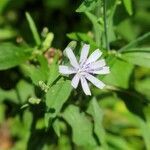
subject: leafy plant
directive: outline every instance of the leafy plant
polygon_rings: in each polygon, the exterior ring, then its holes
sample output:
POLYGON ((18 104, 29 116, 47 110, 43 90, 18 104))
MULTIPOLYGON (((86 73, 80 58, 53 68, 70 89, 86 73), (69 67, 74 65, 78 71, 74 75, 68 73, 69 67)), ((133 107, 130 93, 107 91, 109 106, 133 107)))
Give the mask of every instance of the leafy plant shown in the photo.
MULTIPOLYGON (((140 150, 145 149, 150 150, 150 119, 149 117, 150 113, 149 109, 150 97, 149 91, 150 75, 149 71, 150 65, 150 46, 149 41, 150 33, 145 26, 149 26, 148 18, 143 23, 142 18, 149 16, 150 3, 146 0, 141 1, 121 0, 83 0, 80 4, 76 2, 72 3, 66 0, 53 2, 47 0, 43 0, 38 4, 41 8, 36 8, 38 12, 28 13, 31 11, 26 8, 27 4, 31 5, 29 1, 24 0, 16 3, 16 7, 11 1, 0 2, 0 28, 0 33, 5 33, 0 35, 0 72, 1 76, 0 83, 0 134, 2 126, 6 126, 8 137, 10 144, 6 145, 0 143, 0 149, 4 149, 25 150, 25 149, 46 150, 50 149, 69 150, 73 149, 78 150, 83 149, 88 150, 94 150, 98 149, 105 150, 140 150), (68 55, 67 49, 72 49, 78 60, 84 44, 90 44, 90 49, 89 53, 92 54, 96 48, 100 50, 103 54, 102 56, 111 72, 106 76, 100 75, 96 77, 107 85, 102 89, 95 88, 90 83, 89 86, 92 92, 91 96, 85 95, 80 85, 75 90, 71 84, 72 76, 61 76, 59 66, 65 64, 69 65, 68 60, 63 56, 68 55), (23 29, 18 29, 19 21, 19 17, 9 11, 15 8, 19 13, 21 9, 27 11, 23 17, 23 22, 20 23, 23 29), (73 27, 70 19, 65 22, 65 14, 68 17, 70 13, 77 14, 77 19, 79 15, 79 22, 76 22, 76 17, 72 19, 76 27, 73 27), (54 28, 50 25, 50 30, 42 25, 46 23, 53 24, 54 28), (61 24, 57 23, 57 13, 60 12, 61 24), (14 42, 14 38, 17 34, 16 43, 14 42), (69 22, 70 28, 65 25, 69 22), (66 46, 69 38, 70 43, 66 46), (139 14, 140 10, 144 14, 139 14), (50 23, 47 21, 49 16, 50 23), (36 18, 40 17, 40 21, 36 18), (7 25, 11 22, 9 27, 7 25)), ((70 55, 69 59, 72 60, 74 55, 70 55)), ((37 2, 33 1, 35 7, 37 2)), ((76 71, 75 74, 81 74, 76 71)), ((0 136, 3 142, 4 138, 0 136)), ((84 67, 80 70, 83 72, 84 67)))

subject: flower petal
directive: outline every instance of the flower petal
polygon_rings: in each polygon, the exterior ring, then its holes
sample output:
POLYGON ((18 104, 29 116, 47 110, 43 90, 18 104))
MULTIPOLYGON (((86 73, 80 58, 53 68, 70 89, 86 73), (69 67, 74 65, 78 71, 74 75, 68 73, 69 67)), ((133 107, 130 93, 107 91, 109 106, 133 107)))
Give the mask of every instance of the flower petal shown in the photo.
POLYGON ((95 77, 89 74, 86 74, 85 77, 87 79, 94 85, 99 88, 102 89, 104 88, 105 84, 101 81, 95 77))
POLYGON ((89 86, 85 78, 86 77, 81 76, 80 80, 81 78, 81 85, 83 90, 86 95, 91 95, 91 90, 90 92, 89 86))
POLYGON ((86 62, 86 64, 92 63, 93 62, 100 58, 100 57, 102 54, 102 52, 98 49, 94 51, 89 57, 86 62))
POLYGON ((71 48, 69 47, 67 47, 65 51, 66 51, 67 57, 69 58, 70 62, 73 67, 78 68, 79 66, 79 65, 75 56, 71 48))
POLYGON ((86 44, 84 44, 81 51, 81 55, 80 58, 79 63, 82 63, 83 64, 86 60, 87 59, 90 47, 90 45, 86 44))
POLYGON ((71 84, 75 89, 76 89, 79 83, 80 78, 79 77, 77 73, 73 78, 71 84))
POLYGON ((103 67, 97 70, 89 71, 90 73, 97 74, 109 74, 110 72, 110 71, 109 67, 105 67, 107 66, 103 67))
POLYGON ((105 66, 106 64, 105 60, 104 59, 100 59, 102 60, 99 60, 90 64, 89 67, 89 68, 93 69, 97 69, 105 66))
POLYGON ((60 65, 59 68, 59 73, 64 74, 68 75, 66 74, 72 74, 76 73, 76 70, 74 68, 62 65, 60 65))

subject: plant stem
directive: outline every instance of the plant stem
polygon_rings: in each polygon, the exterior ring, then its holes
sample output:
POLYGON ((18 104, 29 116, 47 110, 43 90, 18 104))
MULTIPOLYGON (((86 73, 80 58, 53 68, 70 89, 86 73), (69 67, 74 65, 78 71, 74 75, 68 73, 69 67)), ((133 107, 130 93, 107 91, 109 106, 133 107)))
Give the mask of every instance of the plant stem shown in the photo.
POLYGON ((105 40, 107 50, 110 50, 110 48, 108 40, 108 36, 107 25, 107 21, 106 16, 107 18, 106 13, 106 0, 103 0, 103 12, 104 18, 103 16, 104 22, 104 26, 105 40))

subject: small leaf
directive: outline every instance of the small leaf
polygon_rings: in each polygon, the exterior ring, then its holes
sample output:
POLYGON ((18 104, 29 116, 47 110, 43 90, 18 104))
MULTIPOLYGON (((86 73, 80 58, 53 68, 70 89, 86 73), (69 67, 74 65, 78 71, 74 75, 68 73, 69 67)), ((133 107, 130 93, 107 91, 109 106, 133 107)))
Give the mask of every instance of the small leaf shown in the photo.
POLYGON ((96 43, 94 41, 88 34, 84 33, 76 32, 71 33, 67 34, 68 37, 73 40, 79 41, 83 41, 90 44, 91 45, 96 46, 96 43))
POLYGON ((13 38, 17 35, 17 31, 11 28, 6 27, 1 29, 0 30, 0 39, 1 41, 4 40, 8 39, 13 38))
POLYGON ((58 137, 60 137, 60 121, 57 119, 56 119, 53 124, 53 128, 58 137))
POLYGON ((5 70, 16 66, 19 65, 24 62, 30 57, 31 53, 32 52, 30 48, 24 47, 18 47, 11 43, 1 43, 0 46, 0 70, 5 70))
POLYGON ((94 10, 100 0, 84 0, 83 2, 76 11, 77 12, 84 12, 94 10))
POLYGON ((28 12, 25 13, 25 14, 30 27, 32 33, 35 41, 38 46, 41 44, 40 36, 39 35, 35 24, 32 18, 28 12))
POLYGON ((132 0, 123 0, 124 5, 126 9, 130 16, 131 15, 133 14, 132 4, 132 0))
POLYGON ((78 107, 76 106, 71 105, 67 108, 66 109, 62 115, 62 116, 67 122, 71 127, 72 129, 73 138, 73 142, 80 146, 95 146, 96 144, 96 143, 93 136, 93 129, 92 124, 87 118, 84 112, 80 113, 80 111, 78 107))
POLYGON ((61 79, 57 81, 57 83, 50 88, 49 89, 46 95, 46 104, 50 112, 49 111, 50 119, 52 116, 52 118, 57 116, 57 115, 61 110, 63 105, 67 100, 68 99, 71 92, 72 88, 71 84, 69 80, 63 80, 63 78, 61 78, 61 79))
POLYGON ((7 99, 12 101, 10 102, 19 103, 16 91, 13 89, 5 91, 6 90, 0 89, 0 103, 4 101, 3 100, 7 99))

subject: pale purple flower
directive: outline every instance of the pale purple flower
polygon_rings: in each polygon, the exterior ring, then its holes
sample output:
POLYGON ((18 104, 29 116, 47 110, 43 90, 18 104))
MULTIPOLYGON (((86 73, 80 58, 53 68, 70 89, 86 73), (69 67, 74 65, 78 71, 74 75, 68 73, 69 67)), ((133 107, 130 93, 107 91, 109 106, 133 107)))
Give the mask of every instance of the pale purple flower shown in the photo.
POLYGON ((92 75, 103 74, 108 74, 110 71, 108 66, 106 66, 106 63, 104 59, 102 59, 98 60, 102 54, 102 52, 98 49, 97 49, 88 57, 90 46, 86 44, 84 44, 81 51, 81 55, 79 61, 79 63, 77 60, 71 48, 70 47, 66 48, 65 52, 69 60, 71 65, 70 66, 60 65, 59 68, 59 72, 64 75, 66 75, 75 74, 72 80, 71 85, 75 88, 77 88, 80 80, 81 84, 83 90, 86 95, 91 95, 91 93, 87 80, 89 81, 97 87, 97 88, 102 89, 104 88, 105 84, 101 81, 92 75))

